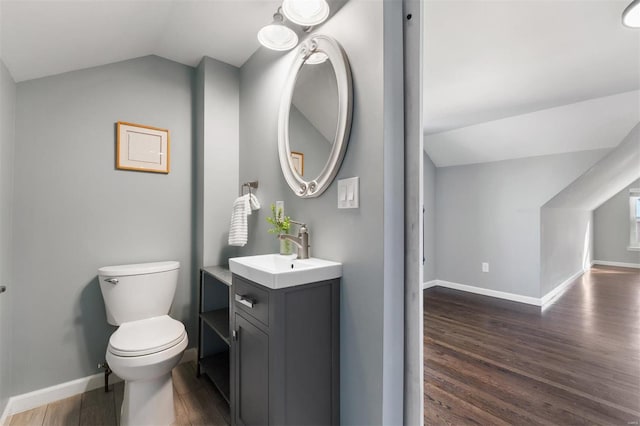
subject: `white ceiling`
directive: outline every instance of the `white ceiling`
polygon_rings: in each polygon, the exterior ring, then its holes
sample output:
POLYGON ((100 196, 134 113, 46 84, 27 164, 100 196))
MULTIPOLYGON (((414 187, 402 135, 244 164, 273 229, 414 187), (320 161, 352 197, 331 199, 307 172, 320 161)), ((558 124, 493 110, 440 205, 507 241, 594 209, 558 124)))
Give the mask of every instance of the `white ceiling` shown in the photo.
POLYGON ((204 55, 240 67, 259 46, 256 36, 259 29, 272 21, 272 15, 280 4, 280 0, 137 0, 129 1, 82 0, 64 1, 0 0, 1 13, 0 20, 0 55, 17 82, 153 54, 195 67, 204 55))
MULTIPOLYGON (((547 144, 525 138, 518 143, 511 142, 530 131, 513 123, 530 123, 531 116, 516 121, 503 119, 587 100, 640 89, 640 31, 622 27, 620 15, 629 0, 426 0, 425 5, 425 147, 439 165, 460 164, 511 158, 584 149, 598 144, 588 137, 582 145, 576 137, 552 137, 547 144), (502 134, 502 140, 481 140, 488 127, 491 135, 502 134), (476 126, 491 121, 491 126, 476 126)), ((205 55, 240 67, 258 47, 256 32, 268 22, 281 0, 0 0, 0 54, 16 82, 153 54, 195 67, 205 55)), ((587 117, 598 117, 597 110, 584 115, 585 126, 613 126, 587 117)), ((611 111, 627 111, 628 105, 608 105, 611 111)))
POLYGON ((640 120, 640 90, 604 97, 487 122, 427 136, 425 140, 425 149, 437 167, 478 163, 597 149, 612 148, 618 145, 623 139, 640 120))
POLYGON ((631 127, 617 129, 615 121, 628 123, 629 119, 639 121, 638 108, 640 100, 631 95, 595 102, 582 108, 573 107, 536 115, 523 115, 564 105, 640 89, 640 31, 627 28, 621 24, 621 12, 631 0, 583 0, 507 1, 471 0, 441 1, 427 0, 425 4, 424 122, 425 128, 425 148, 437 165, 465 164, 602 147, 616 142, 598 142, 587 130, 610 131, 612 136, 628 132, 631 127), (573 117, 575 130, 557 121, 566 115, 573 117), (521 119, 501 120, 521 115, 521 119), (552 112, 561 114, 553 120, 552 112), (598 105, 608 111, 595 109, 598 105))

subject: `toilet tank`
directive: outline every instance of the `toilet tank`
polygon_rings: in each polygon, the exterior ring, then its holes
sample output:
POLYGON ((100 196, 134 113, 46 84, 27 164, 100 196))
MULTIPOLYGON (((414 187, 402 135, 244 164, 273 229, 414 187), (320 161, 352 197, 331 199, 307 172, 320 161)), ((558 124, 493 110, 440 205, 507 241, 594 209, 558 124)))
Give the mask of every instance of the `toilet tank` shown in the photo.
POLYGON ((175 294, 180 264, 177 260, 160 262, 102 267, 98 271, 99 282, 105 305, 108 324, 119 325, 123 323, 168 314, 175 294))

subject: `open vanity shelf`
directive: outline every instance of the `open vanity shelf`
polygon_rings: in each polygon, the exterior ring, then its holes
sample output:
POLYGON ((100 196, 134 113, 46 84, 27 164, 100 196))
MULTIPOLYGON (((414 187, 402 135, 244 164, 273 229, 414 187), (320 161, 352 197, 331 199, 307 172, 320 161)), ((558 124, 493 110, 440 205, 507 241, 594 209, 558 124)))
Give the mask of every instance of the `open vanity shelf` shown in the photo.
POLYGON ((230 365, 229 361, 230 347, 230 316, 229 312, 230 290, 232 280, 230 271, 225 267, 219 266, 201 267, 200 276, 199 335, 197 375, 205 373, 218 389, 228 403, 230 400, 230 365))
POLYGON ((212 330, 216 332, 220 338, 224 340, 227 345, 230 345, 229 338, 229 308, 224 308, 206 312, 201 312, 200 317, 205 324, 209 326, 212 330))

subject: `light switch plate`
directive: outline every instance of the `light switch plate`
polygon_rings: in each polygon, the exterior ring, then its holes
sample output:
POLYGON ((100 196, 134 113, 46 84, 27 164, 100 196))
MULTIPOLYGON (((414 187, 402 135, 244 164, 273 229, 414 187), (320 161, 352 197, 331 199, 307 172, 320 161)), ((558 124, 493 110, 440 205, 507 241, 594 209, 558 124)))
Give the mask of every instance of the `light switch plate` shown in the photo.
POLYGON ((338 208, 341 209, 355 208, 359 208, 359 177, 353 177, 351 178, 338 180, 338 208))

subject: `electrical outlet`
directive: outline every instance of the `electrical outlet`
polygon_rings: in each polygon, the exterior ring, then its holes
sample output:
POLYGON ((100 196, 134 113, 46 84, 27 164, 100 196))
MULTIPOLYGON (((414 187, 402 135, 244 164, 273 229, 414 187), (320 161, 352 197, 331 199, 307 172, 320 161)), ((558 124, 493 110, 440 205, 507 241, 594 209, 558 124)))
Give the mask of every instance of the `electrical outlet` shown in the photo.
POLYGON ((485 262, 483 262, 482 265, 482 272, 488 273, 489 271, 489 263, 485 262))

